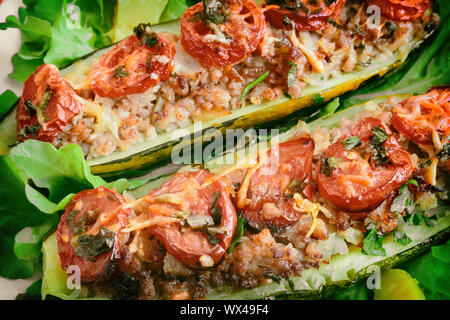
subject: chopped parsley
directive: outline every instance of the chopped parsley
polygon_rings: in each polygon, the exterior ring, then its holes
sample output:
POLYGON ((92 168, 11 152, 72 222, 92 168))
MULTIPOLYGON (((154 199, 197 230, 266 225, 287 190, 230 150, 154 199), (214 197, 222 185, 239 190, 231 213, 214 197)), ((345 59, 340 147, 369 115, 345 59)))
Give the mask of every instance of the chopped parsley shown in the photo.
POLYGON ((121 65, 123 66, 120 66, 114 70, 114 77, 116 78, 120 78, 128 76, 128 72, 126 71, 125 66, 121 65))
POLYGON ((361 140, 356 136, 352 136, 346 139, 342 140, 341 141, 341 142, 346 150, 351 150, 356 147, 360 145, 361 145, 361 140))
POLYGON ((450 143, 445 143, 443 146, 443 148, 437 155, 439 159, 449 158, 448 157, 450 156, 450 143))
POLYGON ((370 139, 369 145, 372 147, 373 151, 374 160, 379 164, 385 164, 390 162, 390 159, 387 157, 386 152, 383 146, 383 144, 388 138, 389 137, 383 129, 379 126, 377 127, 373 127, 372 130, 372 134, 373 134, 370 139))
POLYGON ((398 29, 398 25, 394 22, 391 21, 387 21, 385 25, 388 32, 391 33, 396 30, 398 29))
POLYGON ((78 238, 78 246, 74 248, 76 255, 86 260, 91 261, 95 261, 97 256, 108 252, 113 249, 114 243, 114 239, 115 233, 105 228, 101 228, 98 234, 94 235, 83 235, 78 238))
POLYGON ((329 18, 326 20, 332 25, 337 28, 341 28, 341 25, 335 21, 329 18))
POLYGON ((336 169, 337 169, 340 162, 342 162, 342 160, 341 158, 329 157, 325 157, 321 159, 321 168, 320 172, 325 175, 327 176, 331 176, 332 172, 336 169))
POLYGON ((335 0, 325 0, 326 5, 329 7, 330 6, 335 2, 337 1, 335 0))
POLYGON ((242 215, 240 214, 238 218, 237 225, 234 233, 233 240, 228 249, 228 254, 230 254, 231 253, 233 248, 239 244, 244 233, 244 219, 242 215))
POLYGON ((226 22, 227 18, 225 14, 224 13, 224 5, 222 1, 218 0, 203 0, 203 18, 215 24, 222 24, 226 22))
POLYGON ((134 28, 134 33, 138 39, 142 40, 142 45, 147 45, 151 47, 154 47, 159 41, 157 34, 151 31, 151 24, 149 23, 146 24, 142 23, 140 24, 134 28))
POLYGON ((412 239, 407 236, 404 232, 396 231, 393 233, 394 241, 404 246, 407 245, 412 242, 412 239))
POLYGON ((291 67, 288 73, 287 78, 287 83, 288 87, 291 87, 297 80, 296 74, 297 72, 297 65, 289 61, 287 61, 287 64, 291 66, 291 67))
POLYGON ((435 215, 429 217, 422 212, 423 213, 417 212, 419 213, 407 214, 403 217, 403 218, 405 222, 409 222, 413 224, 415 226, 417 226, 421 224, 425 224, 426 226, 431 227, 433 226, 433 222, 430 220, 437 220, 437 216, 435 215))
POLYGON ((414 210, 414 201, 413 196, 408 187, 408 185, 413 185, 418 186, 418 184, 416 180, 412 179, 405 184, 399 188, 399 195, 395 198, 394 199, 391 205, 390 210, 392 212, 400 214, 406 211, 407 213, 411 214, 414 210))
POLYGON ((267 71, 261 75, 256 79, 247 85, 241 95, 240 100, 243 100, 247 93, 257 85, 263 81, 269 75, 269 71, 267 71))
POLYGON ((314 103, 319 104, 323 103, 325 100, 318 92, 316 95, 315 93, 312 97, 312 98, 314 102, 314 103))
POLYGON ((366 234, 361 251, 363 254, 377 256, 385 256, 386 252, 384 248, 383 247, 383 236, 377 232, 378 231, 374 228, 373 228, 366 234))

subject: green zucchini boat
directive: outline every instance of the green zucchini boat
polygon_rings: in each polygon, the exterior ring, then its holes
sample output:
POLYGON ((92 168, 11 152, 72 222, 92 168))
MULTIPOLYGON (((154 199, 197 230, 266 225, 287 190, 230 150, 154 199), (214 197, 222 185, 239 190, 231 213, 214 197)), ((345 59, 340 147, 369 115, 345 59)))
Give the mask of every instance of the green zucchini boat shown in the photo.
POLYGON ((301 123, 287 132, 272 138, 271 145, 260 143, 235 152, 229 152, 199 167, 187 166, 173 176, 161 178, 121 196, 116 194, 116 205, 97 215, 97 222, 82 219, 91 201, 86 192, 93 192, 97 200, 105 192, 115 192, 95 189, 77 194, 66 209, 56 232, 48 236, 43 244, 43 271, 42 296, 66 299, 110 299, 125 298, 158 299, 255 299, 278 297, 301 299, 322 298, 382 269, 390 268, 425 252, 430 246, 445 241, 450 236, 450 207, 448 203, 449 139, 445 107, 450 101, 450 88, 435 88, 420 96, 387 96, 355 106, 325 118, 307 124, 301 123), (112 246, 105 251, 85 253, 94 238, 98 241, 103 238, 92 232, 94 226, 106 238, 115 233, 121 244, 120 259, 110 262, 112 246), (127 223, 122 225, 115 220, 130 209, 127 223), (422 109, 434 107, 433 117, 427 118, 422 109), (432 131, 424 141, 414 133, 432 131), (192 207, 183 201, 192 197, 197 199, 192 207), (109 221, 99 230, 98 220, 109 221), (203 216, 199 212, 204 205, 208 208, 203 216), (412 131, 407 130, 409 124, 417 124, 412 131), (232 200, 232 207, 228 201, 227 192, 232 200), (74 265, 78 267, 78 273, 74 273, 74 265))
MULTIPOLYGON (((4 117, 0 125, 0 153, 5 155, 16 142, 31 138, 53 143, 56 147, 75 142, 80 145, 94 173, 107 177, 139 175, 155 163, 170 158, 172 149, 180 144, 190 143, 208 129, 248 128, 257 124, 287 116, 295 111, 315 103, 326 101, 356 88, 365 81, 375 76, 380 76, 403 63, 413 49, 418 47, 436 28, 439 18, 430 8, 420 17, 411 17, 398 22, 382 17, 379 25, 372 26, 366 3, 351 1, 335 1, 325 10, 318 26, 315 15, 305 17, 307 26, 281 27, 266 14, 269 9, 256 6, 252 0, 245 0, 240 4, 249 12, 245 17, 233 14, 222 23, 215 22, 203 11, 201 3, 189 8, 179 21, 154 26, 152 31, 145 25, 138 25, 135 36, 129 37, 113 47, 100 50, 59 71, 51 66, 40 67, 25 84, 24 93, 16 108, 4 117), (248 32, 245 39, 238 35, 232 17, 247 20, 241 27, 248 32), (230 59, 217 57, 218 51, 230 59), (207 34, 195 33, 200 28, 207 34)), ((320 12, 316 7, 309 12, 320 12)))

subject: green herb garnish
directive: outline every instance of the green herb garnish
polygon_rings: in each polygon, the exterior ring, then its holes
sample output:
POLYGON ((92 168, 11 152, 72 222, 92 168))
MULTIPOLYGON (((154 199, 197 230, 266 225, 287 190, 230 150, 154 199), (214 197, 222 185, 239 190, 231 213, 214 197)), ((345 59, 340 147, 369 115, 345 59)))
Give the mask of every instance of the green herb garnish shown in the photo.
POLYGON ((86 260, 91 261, 95 261, 97 256, 108 252, 113 249, 114 243, 114 237, 115 233, 105 228, 101 228, 97 235, 83 235, 78 238, 78 246, 74 248, 76 255, 86 260))
POLYGON ((393 201, 390 208, 390 211, 393 212, 400 214, 404 212, 405 211, 410 214, 414 211, 414 203, 413 196, 408 187, 408 185, 412 184, 413 185, 418 186, 418 184, 416 180, 412 179, 405 184, 399 188, 399 194, 393 201))
POLYGON ((241 214, 240 214, 238 218, 237 224, 233 238, 233 240, 228 249, 227 252, 229 254, 232 252, 233 248, 239 244, 244 233, 244 219, 241 214))
POLYGON ((128 74, 127 70, 126 72, 125 66, 121 65, 123 66, 120 66, 114 70, 114 76, 115 78, 119 78, 126 77, 128 74))
POLYGON ((339 163, 343 162, 341 158, 329 157, 327 158, 322 158, 321 161, 321 169, 320 171, 321 173, 326 175, 327 176, 331 176, 332 172, 336 169, 338 168, 339 163))
POLYGON ((318 94, 314 94, 312 97, 312 98, 314 102, 314 103, 319 104, 323 103, 325 100, 321 95, 317 93, 318 94))
POLYGON ((341 25, 335 21, 329 18, 326 20, 332 25, 337 28, 341 28, 341 25))
POLYGON ((379 164, 385 164, 390 162, 390 160, 386 155, 385 148, 384 150, 383 144, 388 138, 389 137, 383 129, 379 126, 377 127, 373 127, 371 131, 373 135, 371 136, 369 145, 372 147, 373 151, 374 160, 379 164))
POLYGON ((412 239, 407 236, 404 232, 395 231, 393 234, 394 240, 396 242, 404 246, 407 245, 412 242, 412 239))
POLYGON ((377 232, 375 228, 374 229, 367 233, 364 240, 363 241, 363 246, 361 250, 362 253, 367 255, 380 256, 385 256, 386 252, 384 248, 383 247, 383 236, 377 232))
POLYGON ((297 69, 297 65, 289 61, 287 61, 287 64, 291 66, 291 67, 288 73, 287 77, 287 81, 288 87, 291 87, 297 80, 296 75, 297 69))
POLYGON ((244 99, 244 98, 250 90, 263 81, 269 75, 269 71, 267 71, 261 75, 256 79, 250 83, 245 87, 243 92, 241 95, 240 100, 244 99))
POLYGON ((360 145, 361 145, 361 140, 356 136, 352 136, 346 139, 342 140, 341 141, 341 142, 346 150, 351 150, 356 147, 360 145))

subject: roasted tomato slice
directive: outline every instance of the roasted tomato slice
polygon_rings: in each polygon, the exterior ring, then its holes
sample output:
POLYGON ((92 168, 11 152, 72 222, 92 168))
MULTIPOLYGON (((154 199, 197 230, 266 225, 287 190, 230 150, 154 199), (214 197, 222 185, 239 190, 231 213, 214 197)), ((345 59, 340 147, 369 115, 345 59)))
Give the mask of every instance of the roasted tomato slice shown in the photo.
POLYGON ((247 58, 251 53, 257 49, 262 40, 267 27, 263 13, 260 7, 251 0, 204 0, 189 8, 181 17, 181 42, 187 52, 193 56, 206 68, 215 67, 231 66, 240 62, 247 58))
POLYGON ((345 4, 345 0, 326 1, 326 0, 305 1, 301 2, 293 0, 268 0, 262 5, 267 9, 263 12, 270 24, 279 29, 291 30, 293 25, 296 30, 317 30, 326 27, 330 20, 336 21, 345 4))
POLYGON ((152 32, 146 26, 142 26, 140 32, 123 40, 116 45, 108 52, 102 56, 100 60, 90 72, 88 77, 91 89, 97 94, 103 97, 118 98, 127 95, 141 93, 163 81, 168 79, 174 67, 175 48, 172 42, 160 35, 152 32))
POLYGON ((70 84, 60 76, 59 70, 53 65, 44 65, 37 68, 37 70, 25 81, 22 97, 20 98, 16 115, 17 125, 18 140, 21 141, 31 138, 47 142, 53 142, 56 137, 62 132, 64 127, 77 115, 81 112, 82 106, 80 102, 76 99, 76 93, 70 84))
POLYGON ((260 160, 260 164, 253 169, 249 169, 239 189, 237 200, 237 207, 241 210, 244 217, 253 227, 260 229, 267 227, 274 229, 278 229, 286 227, 296 222, 300 217, 302 213, 293 209, 294 201, 291 196, 296 192, 305 194, 309 198, 313 197, 314 188, 310 182, 312 170, 312 158, 314 150, 314 141, 308 137, 301 137, 280 144, 267 152, 265 158, 260 160))
POLYGON ((108 264, 112 259, 113 247, 117 244, 118 234, 108 230, 107 228, 114 225, 119 226, 119 230, 127 224, 128 210, 118 208, 121 204, 125 203, 124 199, 119 193, 104 187, 98 187, 100 188, 83 191, 74 196, 66 207, 65 212, 62 216, 57 229, 57 241, 59 254, 61 263, 61 267, 65 270, 70 266, 75 265, 80 268, 81 277, 81 281, 85 283, 94 281, 98 279, 106 269, 108 264), (104 228, 100 229, 98 233, 92 235, 86 233, 95 222, 100 214, 106 212, 110 212, 116 209, 119 210, 104 228))
POLYGON ((229 195, 231 188, 231 184, 222 180, 213 181, 216 177, 204 169, 193 172, 185 172, 177 174, 159 189, 150 192, 147 196, 149 215, 184 215, 186 222, 184 226, 177 223, 153 227, 153 231, 156 236, 164 245, 167 251, 186 266, 196 269, 211 267, 219 262, 231 243, 237 222, 236 212, 229 195), (201 186, 208 181, 212 181, 206 186, 201 186))
POLYGON ((375 5, 379 7, 382 16, 387 19, 400 22, 404 22, 413 21, 421 17, 430 6, 429 0, 364 0, 369 5, 375 5))
POLYGON ((437 87, 429 90, 426 94, 412 97, 406 99, 393 108, 393 114, 392 123, 396 130, 408 137, 416 143, 425 144, 433 144, 433 133, 444 135, 450 134, 450 87, 437 87))
POLYGON ((316 169, 316 173, 319 193, 338 207, 351 212, 368 211, 378 207, 391 193, 402 185, 410 178, 413 169, 411 157, 408 152, 404 151, 399 144, 396 138, 389 129, 381 120, 369 117, 364 119, 349 133, 342 137, 325 151, 316 169))

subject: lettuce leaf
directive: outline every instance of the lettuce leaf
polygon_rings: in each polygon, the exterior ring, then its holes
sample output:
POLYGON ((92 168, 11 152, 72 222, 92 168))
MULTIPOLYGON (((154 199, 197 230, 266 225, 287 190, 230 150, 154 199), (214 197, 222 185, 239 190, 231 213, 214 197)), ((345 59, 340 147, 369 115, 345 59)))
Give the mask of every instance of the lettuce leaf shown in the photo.
POLYGON ((37 66, 43 63, 52 63, 58 66, 62 67, 94 50, 110 44, 112 40, 105 34, 111 28, 116 0, 93 0, 77 0, 73 3, 67 4, 66 0, 29 0, 23 2, 27 7, 19 9, 19 20, 14 16, 8 16, 5 22, 0 23, 0 31, 9 28, 19 28, 22 33, 22 45, 18 53, 13 56, 12 62, 14 70, 10 77, 19 81, 24 81, 33 73, 37 66))
POLYGON ((14 92, 10 90, 5 90, 0 96, 0 119, 9 111, 18 99, 14 92))

